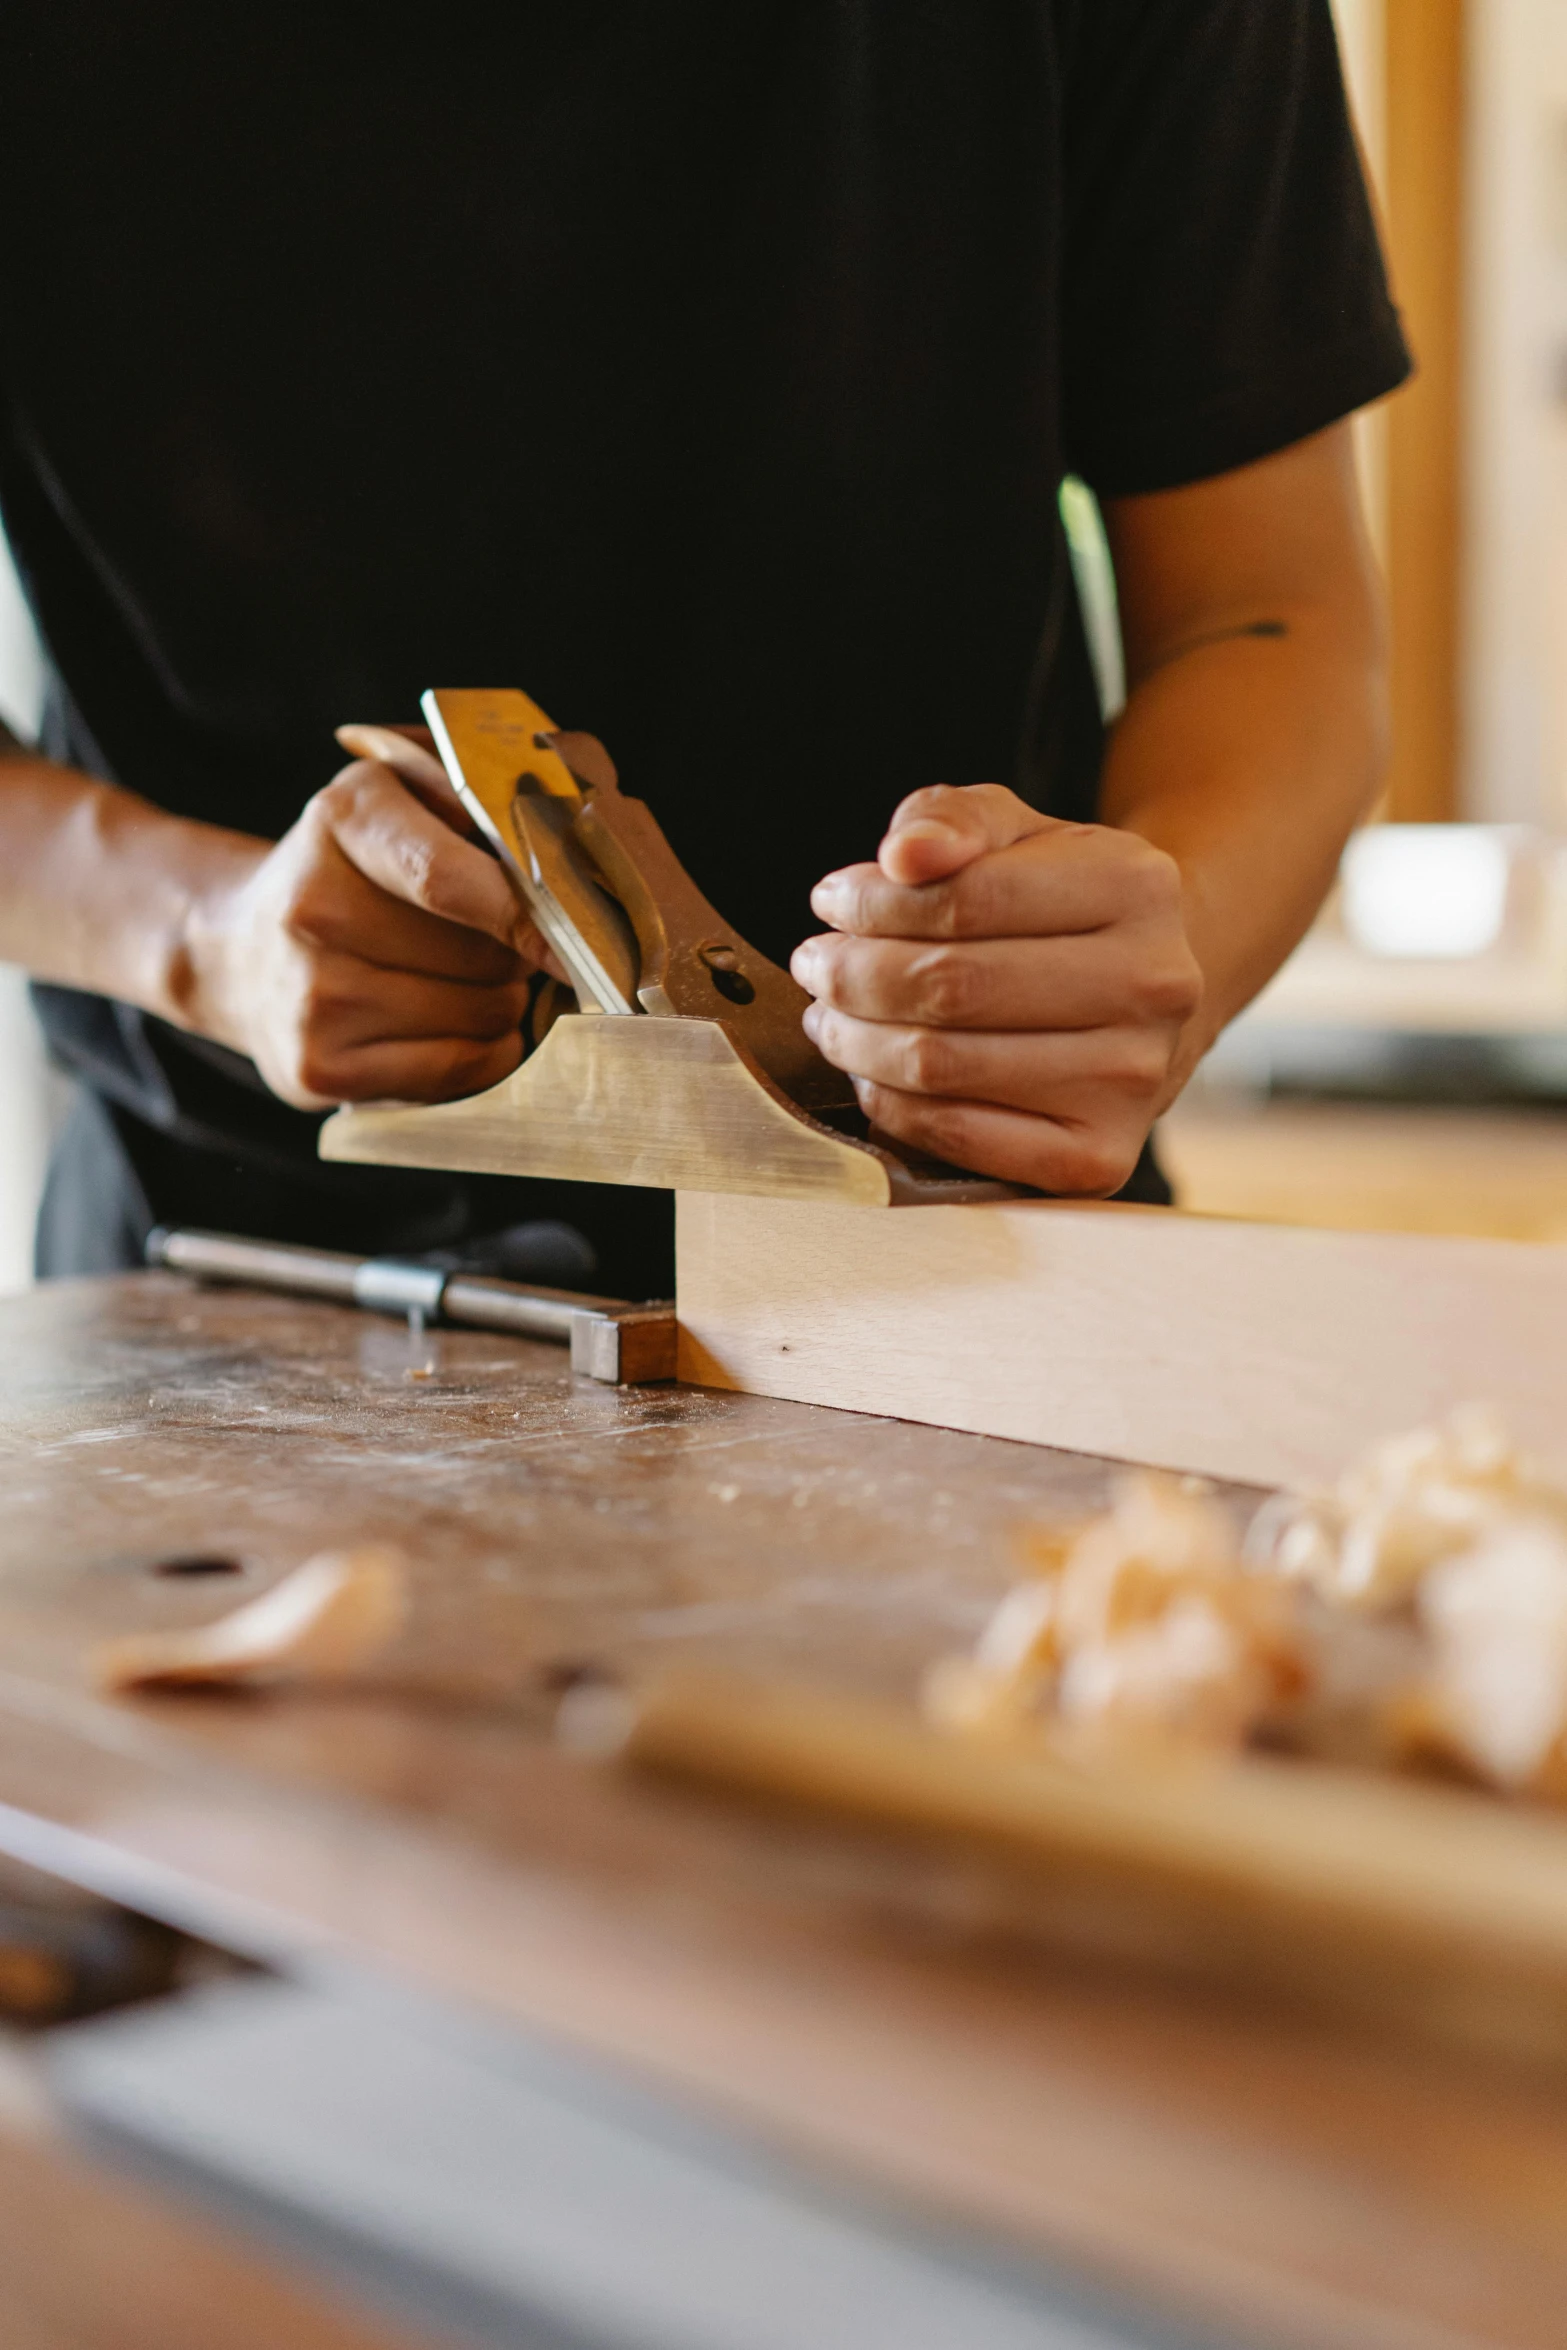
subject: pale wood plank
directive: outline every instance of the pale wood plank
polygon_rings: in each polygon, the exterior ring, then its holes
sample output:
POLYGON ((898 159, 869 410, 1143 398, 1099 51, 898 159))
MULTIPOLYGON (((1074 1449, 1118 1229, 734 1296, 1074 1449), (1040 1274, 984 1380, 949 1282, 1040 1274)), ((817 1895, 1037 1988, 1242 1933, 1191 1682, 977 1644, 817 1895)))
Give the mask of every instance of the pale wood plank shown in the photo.
POLYGON ((1567 1471, 1567 1249, 1496 1241, 1297 1229, 1111 1205, 1026 1202, 903 1210, 881 1217, 827 1203, 682 1194, 676 1234, 683 1379, 1257 1483, 1315 1482, 1335 1477, 1369 1442, 1478 1399, 1497 1405, 1523 1444, 1567 1471))

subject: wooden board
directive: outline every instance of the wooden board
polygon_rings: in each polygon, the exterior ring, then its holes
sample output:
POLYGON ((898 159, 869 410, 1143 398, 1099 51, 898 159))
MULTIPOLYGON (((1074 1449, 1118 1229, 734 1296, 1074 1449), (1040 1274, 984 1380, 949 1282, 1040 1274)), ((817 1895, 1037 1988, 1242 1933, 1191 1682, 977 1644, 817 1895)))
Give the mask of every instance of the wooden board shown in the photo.
POLYGON ((1369 1443, 1477 1399, 1497 1405, 1521 1442, 1567 1472, 1567 1248, 1494 1241, 1295 1229, 1132 1207, 1031 1202, 908 1210, 878 1218, 831 1204, 683 1194, 676 1224, 681 1377, 711 1387, 737 1389, 1269 1485, 1334 1479, 1369 1443))
POLYGON ((1086 1955, 1133 1957, 1171 1976, 1226 1991, 1268 1989, 1330 2016, 1548 2069, 1567 2090, 1567 1824, 1559 1812, 1404 1779, 1261 1757, 1070 1757, 1019 1741, 956 1739, 921 1724, 910 1709, 796 1687, 688 1675, 671 1677, 612 1707, 628 1763, 706 1785, 1011 1856, 1041 1902, 1040 1930, 1086 1955))
POLYGON ((927 1661, 971 1633, 1013 1573, 1007 1531, 1020 1517, 1072 1519, 1104 1497, 1104 1463, 746 1396, 573 1383, 559 1350, 470 1333, 436 1333, 437 1377, 408 1384, 405 1335, 352 1311, 144 1278, 55 1286, 0 1307, 0 1846, 258 1954, 314 1952, 390 1968, 563 2040, 814 2165, 821 2182, 964 2226, 1234 2339, 1306 2350, 1559 2350, 1567 2291, 1567 2098, 1538 2080, 1479 2070, 1250 2003, 1181 1995, 1131 1971, 1063 1964, 1040 1945, 985 1856, 937 1855, 857 1829, 799 1824, 592 1770, 550 1749, 537 1697, 583 1661, 732 1668, 907 1699, 927 1661), (204 1617, 272 1580, 318 1541, 398 1539, 412 1560, 415 1604, 402 1688, 351 1700, 107 1702, 87 1690, 82 1655, 95 1638, 204 1617), (231 1578, 160 1575, 160 1560, 217 1552, 238 1562, 231 1578))

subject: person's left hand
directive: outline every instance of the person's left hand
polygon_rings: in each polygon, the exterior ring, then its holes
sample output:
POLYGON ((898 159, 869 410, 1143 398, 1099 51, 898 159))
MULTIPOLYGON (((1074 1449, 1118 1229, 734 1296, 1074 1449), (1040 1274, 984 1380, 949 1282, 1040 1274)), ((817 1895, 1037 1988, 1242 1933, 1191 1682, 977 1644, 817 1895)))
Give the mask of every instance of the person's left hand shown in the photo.
POLYGON ((953 1165, 1053 1193, 1107 1197, 1129 1180, 1150 1126, 1188 1074, 1203 979, 1184 930, 1181 875, 1173 859, 1134 833, 1046 818, 1001 786, 917 791, 898 808, 875 861, 828 875, 812 893, 812 908, 832 929, 801 944, 791 961, 795 977, 815 998, 804 1024, 825 1057, 850 1075, 873 1126, 953 1165))

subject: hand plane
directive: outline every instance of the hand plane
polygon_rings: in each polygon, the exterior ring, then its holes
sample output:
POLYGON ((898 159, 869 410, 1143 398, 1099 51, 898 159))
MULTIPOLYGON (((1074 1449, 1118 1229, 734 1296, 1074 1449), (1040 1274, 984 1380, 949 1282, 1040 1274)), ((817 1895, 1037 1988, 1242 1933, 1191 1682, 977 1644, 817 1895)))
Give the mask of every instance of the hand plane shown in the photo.
POLYGON ((520 690, 440 690, 425 693, 421 704, 454 791, 491 846, 574 987, 578 1009, 561 1015, 510 1078, 477 1096, 437 1105, 371 1104, 341 1108, 321 1128, 322 1157, 474 1172, 698 1190, 828 1198, 879 1206, 995 1198, 1010 1189, 918 1158, 870 1134, 846 1077, 822 1058, 800 1025, 808 994, 721 918, 685 871, 646 804, 622 794, 608 760, 581 758, 576 773, 561 754, 553 721, 520 690))

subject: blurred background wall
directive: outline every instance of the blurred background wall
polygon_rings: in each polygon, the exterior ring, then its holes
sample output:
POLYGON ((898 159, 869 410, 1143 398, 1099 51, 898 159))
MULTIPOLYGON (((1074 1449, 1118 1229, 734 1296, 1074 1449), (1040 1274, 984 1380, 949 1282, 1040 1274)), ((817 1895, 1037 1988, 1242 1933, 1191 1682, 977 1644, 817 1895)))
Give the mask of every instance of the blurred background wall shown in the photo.
MULTIPOLYGON (((1464 457, 1460 750, 1452 813, 1567 828, 1567 7, 1562 0, 1471 0, 1464 222, 1464 457)), ((1452 0, 1412 0, 1442 11, 1452 0)))
POLYGON ((1389 574, 1394 628, 1396 748, 1386 814, 1401 821, 1490 820, 1567 829, 1567 7, 1562 0, 1338 0, 1345 57, 1384 212, 1397 290, 1421 364, 1419 379, 1368 426, 1368 479, 1389 574))

